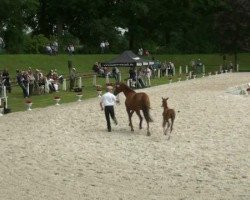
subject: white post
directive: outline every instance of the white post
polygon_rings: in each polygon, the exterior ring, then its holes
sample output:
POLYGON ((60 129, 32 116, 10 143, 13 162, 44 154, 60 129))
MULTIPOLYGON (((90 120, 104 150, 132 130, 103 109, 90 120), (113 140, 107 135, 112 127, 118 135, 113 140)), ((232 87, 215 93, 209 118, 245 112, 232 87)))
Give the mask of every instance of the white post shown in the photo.
POLYGON ((96 86, 97 85, 96 80, 96 75, 93 75, 93 86, 96 86))
POLYGON ((168 76, 168 68, 166 68, 165 76, 168 76))
POLYGON ((118 76, 118 79, 120 83, 122 79, 121 73, 120 71, 118 74, 119 78, 118 76))
POLYGON ((66 80, 67 79, 63 79, 63 86, 62 84, 63 88, 62 88, 65 92, 67 90, 66 83, 67 85, 66 80))
POLYGON ((203 68, 202 73, 205 74, 205 65, 203 65, 203 68))
POLYGON ((79 77, 78 82, 78 87, 81 88, 82 88, 82 79, 83 78, 79 77))
POLYGON ((6 98, 7 97, 6 90, 6 86, 4 86, 3 89, 3 97, 6 98))
POLYGON ((158 74, 158 78, 160 78, 160 69, 157 70, 158 74))
POLYGON ((175 65, 173 68, 173 76, 175 76, 175 65))
POLYGON ((239 64, 237 64, 236 66, 236 70, 238 73, 239 69, 239 64))
POLYGON ((179 75, 183 74, 182 73, 182 66, 179 66, 179 75))
POLYGON ((222 66, 223 65, 220 65, 220 70, 219 68, 221 75, 223 73, 222 66))
POLYGON ((151 77, 150 76, 146 79, 148 79, 148 86, 151 86, 151 77))
POLYGON ((109 78, 107 74, 106 76, 106 84, 110 83, 109 82, 109 78))
POLYGON ((186 74, 188 74, 188 65, 186 65, 186 74))
POLYGON ((8 98, 6 92, 6 86, 4 86, 3 89, 3 95, 5 103, 5 108, 8 108, 8 99, 7 101, 8 98))
POLYGON ((192 77, 192 71, 190 71, 189 74, 189 79, 193 78, 192 77))
POLYGON ((127 86, 130 87, 131 86, 130 83, 131 79, 127 79, 127 86))

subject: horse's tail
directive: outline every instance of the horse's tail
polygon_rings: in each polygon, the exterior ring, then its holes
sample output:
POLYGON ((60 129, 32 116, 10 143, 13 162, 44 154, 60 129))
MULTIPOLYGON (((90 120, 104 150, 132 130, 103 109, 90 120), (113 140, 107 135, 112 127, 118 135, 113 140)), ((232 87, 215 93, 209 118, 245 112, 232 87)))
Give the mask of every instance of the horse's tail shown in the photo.
POLYGON ((150 115, 149 111, 149 107, 145 106, 145 108, 144 106, 142 110, 144 115, 144 116, 147 122, 153 122, 153 120, 151 116, 150 115))

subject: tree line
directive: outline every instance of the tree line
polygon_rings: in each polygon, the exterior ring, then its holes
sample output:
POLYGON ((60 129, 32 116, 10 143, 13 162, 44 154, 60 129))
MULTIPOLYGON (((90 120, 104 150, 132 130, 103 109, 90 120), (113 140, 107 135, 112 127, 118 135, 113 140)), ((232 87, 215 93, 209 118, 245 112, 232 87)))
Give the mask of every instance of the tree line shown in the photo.
POLYGON ((1 0, 0 13, 0 37, 2 37, 5 43, 5 51, 8 53, 43 53, 45 45, 57 40, 59 44, 59 52, 63 52, 68 44, 74 44, 79 53, 100 53, 100 43, 107 40, 110 44, 109 49, 110 53, 118 53, 126 49, 130 49, 136 51, 140 48, 147 49, 153 54, 162 53, 232 53, 237 55, 237 52, 249 51, 249 46, 250 0, 94 0, 1 0), (121 34, 120 29, 126 31, 121 34))

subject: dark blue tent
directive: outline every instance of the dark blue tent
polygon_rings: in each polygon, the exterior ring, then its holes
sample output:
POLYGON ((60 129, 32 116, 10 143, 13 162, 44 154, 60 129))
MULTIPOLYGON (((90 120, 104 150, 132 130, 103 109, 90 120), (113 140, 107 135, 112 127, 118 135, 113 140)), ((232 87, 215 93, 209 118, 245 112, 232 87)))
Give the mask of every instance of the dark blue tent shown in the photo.
POLYGON ((133 51, 128 50, 126 51, 125 51, 117 57, 109 61, 101 63, 102 66, 111 67, 129 67, 144 66, 153 65, 154 63, 154 61, 151 61, 140 57, 132 52, 133 51))

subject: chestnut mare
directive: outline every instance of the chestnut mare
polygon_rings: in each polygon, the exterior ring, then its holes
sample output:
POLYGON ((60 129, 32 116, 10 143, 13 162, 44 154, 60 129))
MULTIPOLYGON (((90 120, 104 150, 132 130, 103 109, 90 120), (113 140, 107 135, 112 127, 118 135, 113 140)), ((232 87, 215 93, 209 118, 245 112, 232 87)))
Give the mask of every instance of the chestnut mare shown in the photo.
MULTIPOLYGON (((175 110, 173 109, 169 109, 167 104, 167 100, 170 98, 163 98, 162 96, 162 105, 163 109, 164 109, 162 114, 163 116, 163 125, 162 123, 164 134, 166 135, 169 128, 170 127, 170 133, 172 132, 173 128, 173 126, 175 118, 175 110), (170 125, 169 118, 170 120, 171 118, 171 128, 170 125), (168 123, 167 127, 165 130, 166 123, 168 123)), ((170 139, 170 134, 169 137, 168 139, 170 139)))
POLYGON ((147 136, 150 136, 149 126, 149 122, 151 122, 153 121, 149 113, 150 106, 150 102, 149 98, 147 94, 143 92, 137 93, 126 85, 127 84, 121 83, 116 83, 114 86, 114 94, 116 95, 120 93, 121 92, 123 92, 126 97, 125 104, 129 119, 129 126, 131 127, 131 131, 134 131, 133 125, 131 119, 134 112, 138 115, 139 119, 140 119, 139 128, 142 129, 142 121, 143 119, 141 115, 140 110, 142 110, 144 117, 147 123, 147 136))

